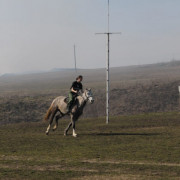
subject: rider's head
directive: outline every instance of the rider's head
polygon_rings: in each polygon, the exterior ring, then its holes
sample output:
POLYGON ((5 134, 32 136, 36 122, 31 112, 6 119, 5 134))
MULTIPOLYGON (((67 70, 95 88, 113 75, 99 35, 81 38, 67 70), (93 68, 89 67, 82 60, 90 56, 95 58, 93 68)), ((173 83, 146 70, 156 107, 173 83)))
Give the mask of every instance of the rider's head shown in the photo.
POLYGON ((81 75, 79 75, 76 79, 77 82, 81 82, 83 80, 83 76, 81 75))

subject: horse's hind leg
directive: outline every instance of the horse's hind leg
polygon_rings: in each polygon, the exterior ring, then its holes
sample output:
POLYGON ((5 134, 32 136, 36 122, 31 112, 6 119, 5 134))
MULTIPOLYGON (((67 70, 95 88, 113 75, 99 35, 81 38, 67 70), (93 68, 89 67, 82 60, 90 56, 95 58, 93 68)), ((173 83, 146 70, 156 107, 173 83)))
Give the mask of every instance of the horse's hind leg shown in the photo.
POLYGON ((52 122, 53 122, 54 117, 57 112, 57 109, 55 109, 52 114, 49 125, 48 126, 46 131, 46 135, 48 135, 51 127, 52 122))
POLYGON ((63 117, 63 114, 59 113, 61 114, 58 114, 55 118, 55 124, 53 128, 53 132, 54 131, 57 129, 58 125, 58 120, 63 117))
POLYGON ((51 127, 51 125, 53 121, 53 119, 51 119, 46 131, 46 135, 48 135, 51 127))

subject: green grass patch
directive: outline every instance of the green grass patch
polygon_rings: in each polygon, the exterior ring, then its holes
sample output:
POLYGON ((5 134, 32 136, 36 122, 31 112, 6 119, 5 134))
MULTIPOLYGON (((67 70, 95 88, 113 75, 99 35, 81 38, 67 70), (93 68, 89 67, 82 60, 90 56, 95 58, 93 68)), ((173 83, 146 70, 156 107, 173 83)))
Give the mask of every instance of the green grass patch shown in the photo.
POLYGON ((66 137, 63 136, 63 132, 68 123, 67 119, 60 120, 58 129, 54 132, 50 132, 49 136, 44 135, 48 124, 44 122, 34 122, 2 125, 0 128, 1 139, 0 137, 0 179, 45 179, 57 179, 86 178, 91 176, 102 177, 119 177, 123 174, 129 176, 135 176, 139 179, 171 179, 180 177, 180 150, 180 114, 177 112, 170 112, 168 113, 160 113, 144 114, 129 116, 125 116, 111 117, 109 126, 105 124, 105 118, 80 119, 76 126, 77 128, 78 138, 71 137, 72 130, 69 131, 69 135, 66 137))

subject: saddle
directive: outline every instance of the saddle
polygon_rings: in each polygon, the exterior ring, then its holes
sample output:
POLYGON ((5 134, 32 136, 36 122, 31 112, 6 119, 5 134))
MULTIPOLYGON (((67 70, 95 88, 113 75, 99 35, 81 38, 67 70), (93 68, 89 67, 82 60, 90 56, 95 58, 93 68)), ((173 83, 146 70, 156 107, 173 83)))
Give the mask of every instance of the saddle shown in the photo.
MULTIPOLYGON (((73 113, 77 110, 78 106, 77 100, 78 101, 76 97, 72 103, 71 110, 72 114, 73 113)), ((64 101, 67 105, 69 101, 69 97, 66 97, 64 100, 64 101)))
POLYGON ((64 101, 67 105, 69 101, 69 97, 66 97, 64 100, 64 101))
MULTIPOLYGON (((69 97, 66 97, 64 100, 64 101, 67 105, 69 101, 69 97)), ((76 96, 73 102, 74 105, 77 101, 77 98, 76 96)))

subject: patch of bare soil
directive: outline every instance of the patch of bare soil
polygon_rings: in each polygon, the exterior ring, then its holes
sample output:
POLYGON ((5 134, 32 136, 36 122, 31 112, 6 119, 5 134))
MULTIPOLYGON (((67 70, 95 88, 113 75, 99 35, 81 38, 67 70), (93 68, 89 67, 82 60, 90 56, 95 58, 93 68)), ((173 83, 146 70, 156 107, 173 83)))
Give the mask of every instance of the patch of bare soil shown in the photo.
POLYGON ((73 180, 93 180, 91 179, 96 180, 140 180, 147 179, 147 176, 145 177, 137 175, 132 175, 122 174, 118 176, 87 176, 79 178, 73 178, 73 180))
POLYGON ((180 167, 180 164, 178 163, 162 163, 150 162, 146 162, 130 161, 117 161, 113 160, 103 161, 99 161, 95 159, 90 159, 92 160, 84 160, 83 162, 93 163, 97 163, 101 164, 105 163, 110 164, 132 164, 137 165, 135 164, 140 165, 146 165, 161 166, 169 166, 180 167))
MULTIPOLYGON (((42 166, 35 165, 31 166, 29 165, 25 165, 13 164, 7 163, 9 164, 0 164, 0 167, 6 169, 11 169, 15 170, 20 169, 26 169, 40 171, 56 171, 60 170, 63 171, 67 170, 66 168, 61 166, 62 165, 40 165, 42 166)), ((98 171, 93 169, 79 168, 69 168, 67 169, 71 171, 75 171, 78 172, 76 171, 83 172, 81 171, 88 172, 98 172, 98 171)))

